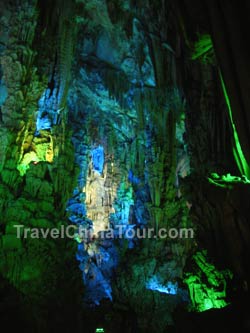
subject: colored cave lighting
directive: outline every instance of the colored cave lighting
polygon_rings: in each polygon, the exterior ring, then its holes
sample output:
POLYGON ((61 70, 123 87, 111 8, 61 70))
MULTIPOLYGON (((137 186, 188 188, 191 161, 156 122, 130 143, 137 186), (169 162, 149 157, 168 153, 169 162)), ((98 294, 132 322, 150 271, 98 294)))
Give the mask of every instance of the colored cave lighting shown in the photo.
POLYGON ((92 155, 93 167, 94 171, 98 172, 100 175, 103 171, 104 163, 104 148, 101 146, 98 147, 92 150, 92 155))
POLYGON ((103 328, 96 328, 96 331, 94 332, 99 333, 104 333, 105 332, 103 328))
POLYGON ((128 175, 128 180, 133 184, 138 185, 140 183, 140 179, 134 175, 132 170, 130 168, 128 175))
POLYGON ((225 175, 221 175, 221 176, 216 173, 212 173, 208 179, 209 182, 214 185, 220 187, 225 188, 227 188, 231 185, 237 183, 246 184, 250 184, 250 180, 245 176, 233 176, 229 173, 225 175))
POLYGON ((249 178, 250 178, 250 169, 248 164, 246 160, 240 144, 240 142, 236 128, 233 119, 233 115, 230 101, 223 78, 221 72, 220 73, 220 77, 222 88, 227 106, 228 108, 229 116, 233 131, 234 141, 233 153, 238 167, 242 175, 244 175, 249 178))
POLYGON ((226 295, 225 290, 220 291, 216 291, 213 287, 210 288, 206 285, 202 283, 199 277, 194 275, 190 275, 185 281, 188 285, 189 288, 191 301, 194 309, 198 312, 203 312, 213 308, 222 308, 228 305, 228 304, 225 300, 226 295))
POLYGON ((206 251, 202 251, 196 253, 193 258, 197 266, 196 273, 187 273, 186 277, 184 281, 188 286, 189 290, 190 297, 192 305, 192 309, 198 312, 202 312, 214 308, 222 308, 228 305, 225 299, 226 297, 226 290, 227 280, 232 278, 232 273, 228 270, 218 271, 215 266, 207 261, 207 255, 206 251))
POLYGON ((35 152, 31 151, 33 152, 26 153, 23 158, 20 162, 17 167, 17 169, 20 173, 21 176, 24 176, 26 172, 29 168, 29 164, 32 162, 34 163, 38 163, 40 161, 35 152))
POLYGON ((201 35, 197 42, 196 42, 194 46, 194 50, 192 56, 192 60, 198 59, 198 58, 202 57, 206 57, 206 53, 207 55, 213 48, 213 47, 212 41, 210 35, 206 34, 202 35, 201 35))
POLYGON ((178 287, 177 283, 173 283, 169 281, 168 280, 167 285, 163 285, 161 284, 156 276, 154 276, 147 282, 146 287, 147 289, 160 292, 160 293, 164 293, 172 295, 176 295, 177 293, 178 287))
POLYGON ((36 123, 36 131, 38 131, 39 133, 40 130, 51 129, 52 123, 51 125, 51 120, 49 116, 49 114, 46 110, 52 109, 51 108, 46 102, 46 94, 48 94, 48 88, 43 94, 40 99, 38 103, 39 108, 36 123))
POLYGON ((7 88, 3 81, 1 79, 0 81, 0 107, 4 104, 8 96, 8 93, 7 88))
POLYGON ((59 96, 58 89, 54 88, 51 92, 51 89, 47 88, 42 95, 38 103, 39 108, 38 110, 38 114, 36 122, 36 134, 39 134, 40 129, 41 130, 47 130, 51 129, 54 125, 56 125, 60 122, 61 112, 64 108, 59 108, 61 97, 59 96))
POLYGON ((33 149, 35 150, 27 152, 22 155, 21 156, 17 166, 17 170, 19 171, 21 176, 24 176, 29 168, 31 163, 36 164, 40 162, 45 162, 52 163, 54 158, 54 145, 52 136, 50 134, 46 134, 44 133, 43 137, 39 138, 34 138, 32 142, 33 142, 33 149))

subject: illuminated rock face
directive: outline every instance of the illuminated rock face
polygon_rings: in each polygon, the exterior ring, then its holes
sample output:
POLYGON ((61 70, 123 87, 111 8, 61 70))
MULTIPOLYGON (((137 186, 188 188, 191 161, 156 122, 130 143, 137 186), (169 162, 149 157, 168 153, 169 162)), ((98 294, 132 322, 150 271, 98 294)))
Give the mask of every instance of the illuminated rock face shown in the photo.
MULTIPOLYGON (((104 150, 100 146, 91 151, 86 180, 86 186, 82 189, 86 197, 85 201, 87 218, 92 222, 92 233, 91 238, 79 243, 78 248, 77 258, 80 262, 80 268, 83 273, 83 281, 86 289, 85 302, 90 305, 99 305, 102 300, 107 299, 112 300, 112 278, 119 261, 118 250, 114 243, 116 237, 122 236, 122 232, 125 233, 127 229, 131 227, 131 218, 130 214, 131 208, 134 202, 132 198, 133 194, 132 188, 127 181, 122 181, 121 172, 115 164, 115 161, 105 158, 104 150), (110 233, 111 237, 103 239, 104 232, 110 233), (121 232, 120 226, 124 227, 121 232)), ((131 239, 128 246, 133 247, 133 243, 131 239)), ((124 239, 120 242, 128 241, 124 239)))
POLYGON ((112 177, 112 173, 108 173, 107 169, 107 165, 104 161, 104 153, 102 149, 98 148, 99 149, 92 152, 92 159, 89 165, 88 174, 86 184, 84 191, 86 194, 86 200, 87 216, 93 223, 93 234, 98 237, 98 232, 104 231, 109 228, 109 220, 110 214, 114 212, 113 204, 116 194, 119 179, 112 177))
MULTIPOLYGON (((246 291, 249 285, 249 182, 249 127, 247 123, 249 106, 247 69, 250 57, 239 57, 245 43, 234 43, 242 30, 233 23, 225 29, 221 26, 221 20, 238 24, 227 15, 227 4, 212 17, 214 47, 204 17, 200 41, 196 42, 196 18, 182 16, 197 0, 184 1, 187 10, 178 7, 179 1, 75 0, 0 0, 0 273, 0 295, 4 294, 9 305, 9 296, 18 291, 15 308, 19 308, 20 295, 23 308, 36 319, 33 331, 46 332, 61 331, 63 317, 72 319, 70 327, 82 316, 82 303, 92 306, 108 304, 107 322, 119 321, 120 325, 106 332, 165 332, 173 320, 172 315, 178 303, 192 301, 192 310, 198 312, 226 306, 226 283, 230 275, 216 269, 218 262, 233 270, 236 277, 236 290, 241 284, 246 291), (75 240, 33 239, 16 239, 14 224, 21 224, 28 228, 50 228, 72 224, 88 231, 91 236, 84 240, 76 233, 75 240), (196 239, 138 239, 126 236, 126 231, 147 229, 194 227, 196 239), (139 327, 127 328, 123 313, 133 314, 139 327), (117 239, 101 239, 99 235, 111 228, 117 239), (214 260, 211 265, 199 248, 207 248, 214 260), (123 238, 118 240, 117 229, 123 225, 123 238), (45 327, 50 318, 56 327, 45 327), (187 269, 188 259, 197 250, 187 269), (60 309, 54 311, 53 299, 60 309), (220 83, 218 67, 223 75, 220 83), (228 36, 227 29, 231 30, 233 38, 228 36), (226 17, 215 22, 222 14, 226 17), (234 62, 237 70, 231 69, 234 62), (225 49, 230 46, 232 53, 225 49)), ((85 329, 88 318, 71 332, 85 329)), ((215 6, 215 1, 206 1, 207 7, 215 6)))
POLYGON ((99 173, 100 175, 103 171, 105 157, 104 154, 104 148, 102 146, 98 146, 98 147, 93 149, 92 152, 92 160, 93 170, 99 173))
POLYGON ((5 101, 8 95, 8 93, 5 85, 0 78, 0 108, 1 106, 5 101))
POLYGON ((207 261, 207 256, 206 251, 195 253, 193 258, 197 266, 197 273, 187 273, 187 278, 183 281, 188 285, 193 308, 197 311, 202 312, 208 310, 212 308, 222 308, 228 305, 226 298, 226 288, 228 280, 232 278, 232 273, 228 270, 222 271, 218 271, 215 266, 207 261))
POLYGON ((177 295, 178 285, 177 283, 173 283, 169 281, 165 284, 167 285, 162 285, 158 280, 156 276, 155 276, 148 280, 148 281, 146 285, 146 288, 150 290, 157 291, 161 293, 164 293, 172 295, 177 295))

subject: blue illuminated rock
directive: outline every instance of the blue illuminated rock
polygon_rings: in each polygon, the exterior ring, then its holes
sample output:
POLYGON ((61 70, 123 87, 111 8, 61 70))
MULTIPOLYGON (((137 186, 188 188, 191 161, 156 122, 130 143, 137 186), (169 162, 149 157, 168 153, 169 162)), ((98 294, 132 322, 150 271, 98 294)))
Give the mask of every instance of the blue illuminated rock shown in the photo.
POLYGON ((104 161, 104 151, 103 147, 100 146, 92 150, 92 155, 93 167, 94 171, 98 172, 100 175, 103 171, 104 161))

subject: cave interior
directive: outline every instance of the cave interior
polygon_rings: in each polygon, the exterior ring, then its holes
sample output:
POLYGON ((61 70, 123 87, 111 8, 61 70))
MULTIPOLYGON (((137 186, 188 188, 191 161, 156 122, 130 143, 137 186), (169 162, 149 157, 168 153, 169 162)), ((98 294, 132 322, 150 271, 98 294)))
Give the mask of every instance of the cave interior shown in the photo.
POLYGON ((36 333, 71 332, 169 333, 208 332, 250 332, 249 300, 250 266, 250 111, 250 65, 249 32, 250 2, 246 0, 152 0, 0 0, 0 308, 1 332, 22 331, 36 333))

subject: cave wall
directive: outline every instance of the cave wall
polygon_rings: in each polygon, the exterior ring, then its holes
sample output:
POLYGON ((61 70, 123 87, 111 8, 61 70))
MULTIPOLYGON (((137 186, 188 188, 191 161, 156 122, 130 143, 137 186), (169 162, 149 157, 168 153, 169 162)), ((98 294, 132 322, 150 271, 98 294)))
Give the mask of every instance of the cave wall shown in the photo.
MULTIPOLYGON (((20 318, 20 311, 27 329, 35 331, 48 331, 50 325, 60 327, 62 320, 58 315, 53 323, 51 314, 59 309, 63 303, 70 304, 65 312, 69 311, 73 316, 67 320, 74 326, 74 310, 77 306, 78 293, 82 288, 77 277, 78 271, 77 264, 71 260, 76 250, 76 244, 65 240, 41 239, 29 237, 25 239, 16 237, 16 229, 13 225, 22 225, 27 228, 59 228, 68 224, 65 214, 66 203, 70 196, 74 185, 71 178, 75 179, 78 170, 74 162, 74 154, 69 132, 65 133, 61 125, 52 131, 48 129, 42 130, 40 134, 36 135, 36 126, 38 102, 49 81, 50 69, 54 66, 53 61, 49 56, 43 60, 43 67, 39 62, 40 55, 55 52, 56 45, 51 51, 49 44, 43 43, 43 49, 41 54, 36 45, 40 37, 39 22, 39 15, 36 1, 14 2, 1 3, 1 79, 7 89, 5 100, 1 107, 1 122, 0 126, 1 138, 1 183, 0 188, 1 202, 1 291, 3 306, 1 312, 10 328, 16 324, 12 319, 8 319, 11 312, 16 313, 20 318), (8 293, 13 294, 12 301, 8 301, 8 293), (64 288, 59 287, 67 281, 64 288)), ((54 21, 55 25, 59 23, 54 21)))
POLYGON ((248 124, 243 106, 244 102, 238 99, 249 98, 242 92, 248 85, 244 76, 249 65, 244 62, 247 52, 241 40, 245 34, 244 24, 247 11, 246 2, 240 9, 235 2, 226 3, 222 1, 215 1, 199 4, 195 0, 192 4, 195 11, 191 12, 189 3, 180 1, 176 6, 183 37, 189 36, 186 44, 193 45, 193 55, 198 53, 194 43, 202 36, 211 35, 210 51, 197 58, 193 56, 192 67, 181 77, 186 77, 183 82, 191 83, 184 86, 185 92, 189 105, 187 112, 187 133, 190 151, 192 155, 191 162, 192 173, 190 182, 192 186, 188 188, 188 193, 193 197, 192 218, 199 227, 198 238, 203 246, 209 249, 211 255, 223 265, 230 267, 240 281, 241 288, 246 290, 249 283, 249 274, 246 262, 249 255, 249 224, 246 211, 248 205, 247 200, 249 188, 248 184, 234 184, 229 182, 228 186, 220 187, 212 185, 204 179, 211 173, 228 174, 248 177, 248 137, 244 128, 248 124), (234 142, 234 136, 226 99, 222 84, 220 75, 222 75, 229 99, 234 125, 236 129, 242 151, 240 164, 246 159, 246 169, 240 168, 233 152, 234 142))
MULTIPOLYGON (((214 1, 205 5, 193 2, 195 10, 191 11, 187 2, 135 1, 30 1, 11 1, 5 5, 1 3, 0 68, 0 112, 1 230, 1 275, 7 290, 1 289, 5 298, 14 290, 15 303, 28 310, 35 306, 32 316, 26 323, 42 332, 54 327, 62 327, 64 321, 62 311, 53 319, 49 310, 67 305, 64 311, 72 314, 67 323, 80 330, 82 324, 81 301, 107 306, 109 315, 101 319, 110 328, 120 329, 124 323, 123 316, 128 316, 126 324, 144 332, 153 331, 161 332, 174 323, 172 314, 178 305, 191 303, 184 280, 185 272, 200 271, 192 257, 198 250, 206 249, 210 257, 220 269, 230 268, 235 277, 234 286, 238 290, 247 291, 249 280, 249 224, 247 214, 249 185, 244 183, 233 154, 233 134, 220 76, 221 71, 230 98, 235 124, 245 156, 248 160, 247 97, 245 91, 249 79, 245 77, 246 54, 237 36, 241 34, 240 20, 244 15, 242 9, 232 18, 233 7, 229 5, 223 7, 214 1), (88 245, 69 240, 16 239, 14 223, 30 227, 49 228, 72 224, 92 230, 98 214, 105 215, 108 220, 105 226, 124 224, 127 229, 140 229, 146 225, 155 229, 193 227, 196 233, 196 240, 148 240, 128 239, 103 244, 96 239, 88 245), (207 179, 212 173, 237 175, 240 181, 217 187, 207 179), (212 36, 212 48, 197 57, 192 57, 198 37, 208 34, 212 36), (103 170, 95 169, 93 151, 98 147, 104 147, 103 170), (239 53, 245 55, 240 69, 236 59, 239 53), (113 298, 113 305, 107 305, 107 299, 113 298), (99 260, 109 257, 109 264, 99 260), (221 27, 222 17, 228 23, 221 27), (42 309, 42 315, 38 318, 36 313, 42 309), (103 203, 97 195, 103 195, 103 203)), ((204 296, 196 299, 196 306, 201 308, 208 295, 203 285, 204 296)), ((213 289, 209 276, 205 276, 206 284, 213 289)), ((224 282, 220 281, 215 289, 219 289, 224 282)))

